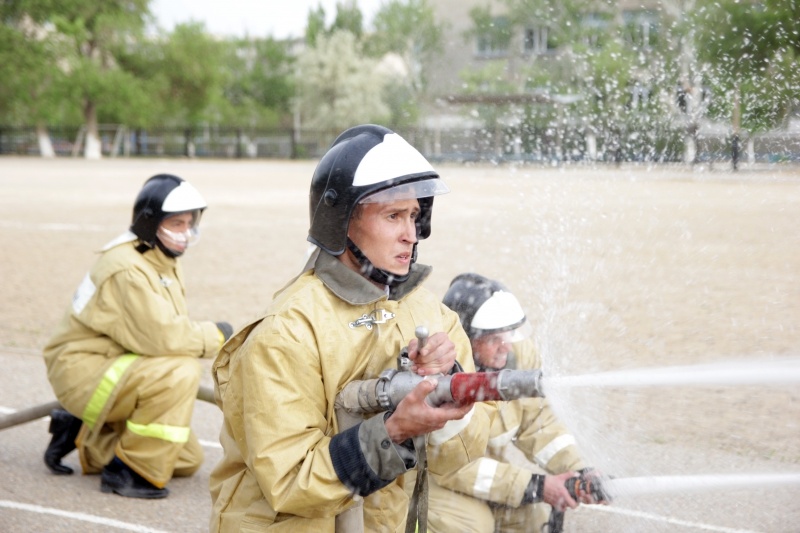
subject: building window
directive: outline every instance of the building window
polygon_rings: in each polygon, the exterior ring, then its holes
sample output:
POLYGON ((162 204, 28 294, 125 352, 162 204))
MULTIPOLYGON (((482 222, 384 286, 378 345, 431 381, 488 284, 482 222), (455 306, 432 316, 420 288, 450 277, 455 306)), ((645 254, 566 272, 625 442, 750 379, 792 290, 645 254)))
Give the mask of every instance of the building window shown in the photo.
POLYGON ((583 15, 581 19, 582 33, 582 38, 585 45, 590 48, 597 49, 601 48, 609 35, 609 30, 612 24, 612 19, 610 13, 600 12, 588 12, 583 15))
POLYGON ((625 27, 625 37, 627 41, 633 45, 647 49, 652 48, 657 41, 658 35, 658 15, 650 11, 641 10, 637 11, 627 11, 623 12, 623 19, 625 27))
POLYGON ((478 28, 476 35, 476 53, 478 57, 503 57, 508 55, 511 39, 510 24, 507 17, 494 17, 490 24, 478 28))
POLYGON ((531 55, 539 55, 544 54, 553 48, 548 42, 548 28, 544 26, 525 28, 523 42, 523 53, 531 55))

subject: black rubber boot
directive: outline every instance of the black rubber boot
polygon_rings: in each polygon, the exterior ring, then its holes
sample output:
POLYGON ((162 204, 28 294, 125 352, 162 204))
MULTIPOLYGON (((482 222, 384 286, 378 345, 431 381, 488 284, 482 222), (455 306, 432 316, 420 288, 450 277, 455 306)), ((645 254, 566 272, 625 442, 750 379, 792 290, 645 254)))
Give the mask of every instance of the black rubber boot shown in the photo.
POLYGON ((51 412, 51 419, 49 431, 52 435, 51 440, 44 455, 44 462, 53 474, 60 475, 69 475, 73 473, 73 469, 60 463, 61 459, 76 448, 75 441, 82 425, 82 421, 65 410, 61 409, 56 409, 51 412))
POLYGON ((125 497, 147 499, 158 499, 167 497, 169 493, 168 488, 157 488, 138 474, 125 464, 119 458, 115 457, 102 471, 101 476, 101 492, 106 493, 115 493, 125 497))

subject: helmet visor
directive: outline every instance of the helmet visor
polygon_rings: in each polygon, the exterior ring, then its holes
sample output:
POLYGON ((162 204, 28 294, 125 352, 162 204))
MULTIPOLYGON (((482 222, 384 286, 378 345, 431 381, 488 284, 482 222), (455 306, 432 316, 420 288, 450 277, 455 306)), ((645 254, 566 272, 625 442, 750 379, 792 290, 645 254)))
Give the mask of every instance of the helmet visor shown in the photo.
POLYGON ((373 203, 389 203, 404 200, 430 197, 443 194, 450 192, 449 187, 439 178, 422 180, 404 183, 396 186, 392 186, 367 196, 358 202, 362 204, 373 203))
POLYGON ((163 245, 168 249, 179 254, 184 252, 188 247, 197 243, 200 237, 199 226, 199 222, 202 215, 202 210, 197 209, 188 212, 170 216, 164 219, 159 226, 157 230, 156 235, 163 245))
POLYGON ((172 231, 160 225, 157 231, 157 236, 164 246, 170 250, 177 253, 182 253, 191 245, 196 244, 199 240, 200 236, 198 228, 191 228, 184 231, 172 231))
POLYGON ((498 343, 509 344, 518 342, 531 336, 532 332, 532 328, 529 322, 527 320, 520 325, 520 326, 513 329, 501 331, 489 332, 480 335, 475 339, 485 343, 498 343))

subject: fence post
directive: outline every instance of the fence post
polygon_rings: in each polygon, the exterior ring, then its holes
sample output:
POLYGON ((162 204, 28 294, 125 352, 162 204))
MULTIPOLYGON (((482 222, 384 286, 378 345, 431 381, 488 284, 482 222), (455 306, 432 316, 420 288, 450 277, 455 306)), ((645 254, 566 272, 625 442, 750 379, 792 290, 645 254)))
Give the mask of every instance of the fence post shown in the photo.
POLYGON ((190 128, 186 128, 184 131, 185 145, 184 150, 184 154, 186 157, 193 158, 195 154, 194 146, 192 140, 191 135, 192 137, 192 132, 190 128))
POLYGON ((142 127, 135 129, 135 155, 140 156, 142 155, 142 127))

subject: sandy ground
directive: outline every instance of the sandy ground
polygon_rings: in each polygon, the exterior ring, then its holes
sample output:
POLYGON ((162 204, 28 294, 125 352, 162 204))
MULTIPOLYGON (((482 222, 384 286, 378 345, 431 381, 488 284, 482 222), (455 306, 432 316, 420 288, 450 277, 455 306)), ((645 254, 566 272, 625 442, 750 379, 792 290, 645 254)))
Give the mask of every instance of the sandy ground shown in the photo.
MULTIPOLYGON (((600 167, 549 168, 545 167, 441 166, 439 170, 453 192, 435 201, 432 237, 420 244, 420 262, 435 266, 428 287, 442 295, 455 274, 471 270, 502 280, 514 290, 529 313, 545 363, 547 393, 592 465, 614 476, 749 475, 752 486, 651 495, 626 494, 605 510, 585 507, 567 516, 566 531, 733 531, 800 532, 800 485, 778 486, 767 474, 800 474, 800 370, 800 170, 761 168, 732 173, 699 168, 600 167), (639 370, 624 382, 604 387, 601 372, 639 370), (683 383, 707 362, 717 364, 712 377, 690 386, 683 383), (734 382, 735 370, 755 368, 748 384, 734 382), (759 372, 782 360, 790 365, 778 376, 759 372), (590 374, 593 386, 572 386, 569 377, 590 374), (671 378, 663 366, 691 365, 671 378), (641 385, 655 377, 664 377, 661 385, 641 385)), ((0 414, 53 399, 39 354, 99 247, 128 227, 134 197, 147 177, 163 171, 188 178, 206 197, 210 206, 202 220, 202 239, 184 258, 190 309, 196 319, 227 320, 239 327, 258 315, 278 288, 301 268, 306 247, 308 185, 315 163, 267 161, 106 160, 100 161, 1 158, 0 163, 0 360, 5 376, 0 392, 0 414)), ((48 440, 46 418, 0 432, 0 531, 206 531, 210 505, 206 478, 221 452, 215 445, 221 418, 216 407, 199 401, 193 426, 206 445, 207 461, 196 477, 171 482, 172 496, 159 502, 134 501, 99 493, 95 476, 49 476, 40 458, 48 440), (89 518, 54 515, 53 510, 89 514, 89 518), (120 523, 87 521, 98 517, 120 523)))

